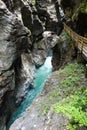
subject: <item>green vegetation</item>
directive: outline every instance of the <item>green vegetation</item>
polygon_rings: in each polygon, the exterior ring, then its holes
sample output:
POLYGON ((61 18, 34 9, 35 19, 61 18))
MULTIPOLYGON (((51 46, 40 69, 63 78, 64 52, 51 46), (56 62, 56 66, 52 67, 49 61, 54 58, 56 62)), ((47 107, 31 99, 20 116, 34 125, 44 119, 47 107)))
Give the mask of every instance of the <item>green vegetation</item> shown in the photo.
POLYGON ((76 63, 74 64, 70 64, 68 67, 67 65, 63 71, 62 69, 60 73, 64 73, 62 74, 65 75, 66 78, 61 82, 60 83, 60 87, 62 87, 64 92, 65 96, 62 101, 59 102, 54 105, 54 112, 61 113, 62 113, 66 116, 68 117, 69 121, 68 129, 69 128, 71 130, 75 130, 76 127, 81 126, 87 126, 87 116, 84 110, 85 110, 85 109, 87 105, 87 90, 86 86, 81 86, 79 85, 83 83, 82 82, 80 78, 81 78, 81 74, 84 73, 83 65, 80 65, 76 63), (65 89, 64 91, 64 88, 67 88, 67 90, 65 89))
POLYGON ((71 130, 75 130, 76 127, 81 126, 87 126, 87 115, 85 111, 84 111, 87 105, 87 90, 86 86, 81 86, 75 94, 68 97, 61 102, 58 103, 54 105, 54 112, 61 113, 62 113, 66 116, 68 117, 69 121, 68 129, 69 128, 71 130))
POLYGON ((34 5, 35 4, 35 0, 31 0, 32 4, 34 5))
POLYGON ((35 4, 35 0, 28 0, 30 3, 31 1, 34 6, 35 4))
POLYGON ((46 86, 49 87, 51 88, 52 85, 54 89, 49 90, 49 93, 46 94, 40 106, 40 114, 46 116, 47 114, 51 109, 49 109, 53 107, 53 113, 60 113, 64 115, 68 120, 69 122, 68 126, 65 126, 70 130, 76 130, 77 127, 83 126, 87 126, 87 91, 86 80, 84 76, 84 66, 81 64, 77 64, 76 62, 71 64, 70 64, 65 67, 64 69, 60 69, 59 71, 56 71, 54 75, 55 75, 54 79, 56 79, 53 83, 53 81, 51 82, 50 80, 49 85, 46 86), (56 83, 57 81, 58 79, 58 83, 56 83))
POLYGON ((71 37, 70 37, 66 31, 63 31, 65 38, 66 36, 67 42, 70 48, 73 48, 73 45, 71 37))
MULTIPOLYGON (((80 79, 79 74, 84 73, 84 70, 82 65, 79 66, 76 62, 75 64, 71 64, 68 66, 66 66, 64 70, 61 70, 61 74, 63 72, 66 77, 60 84, 60 86, 65 87, 70 87, 68 86, 73 87, 79 85, 80 79)), ((73 88, 72 87, 72 89, 73 89, 73 88)))
POLYGON ((46 104, 43 104, 43 113, 45 116, 48 112, 50 108, 50 106, 46 104))
POLYGON ((56 102, 58 101, 58 95, 59 95, 58 91, 53 90, 50 94, 51 95, 47 96, 48 101, 47 99, 46 102, 41 103, 41 107, 42 109, 40 113, 39 112, 39 117, 42 113, 42 115, 46 115, 50 109, 50 106, 56 102))
POLYGON ((72 17, 72 19, 73 21, 77 19, 78 17, 79 12, 86 13, 87 13, 87 1, 85 0, 84 0, 80 2, 79 6, 76 6, 75 10, 74 8, 74 13, 72 17))

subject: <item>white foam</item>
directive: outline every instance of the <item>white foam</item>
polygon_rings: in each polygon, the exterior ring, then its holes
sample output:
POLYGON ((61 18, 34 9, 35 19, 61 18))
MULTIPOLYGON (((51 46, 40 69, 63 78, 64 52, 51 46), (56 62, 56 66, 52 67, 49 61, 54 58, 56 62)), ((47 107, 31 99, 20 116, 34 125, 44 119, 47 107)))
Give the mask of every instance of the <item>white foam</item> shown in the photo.
POLYGON ((46 68, 52 68, 52 64, 51 63, 52 57, 47 57, 45 62, 44 65, 46 68))

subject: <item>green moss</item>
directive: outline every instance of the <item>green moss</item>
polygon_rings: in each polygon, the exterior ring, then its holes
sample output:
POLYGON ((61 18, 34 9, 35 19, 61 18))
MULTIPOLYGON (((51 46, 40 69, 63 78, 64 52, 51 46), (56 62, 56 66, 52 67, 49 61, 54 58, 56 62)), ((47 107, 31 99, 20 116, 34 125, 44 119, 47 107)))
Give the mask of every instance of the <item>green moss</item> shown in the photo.
POLYGON ((63 74, 64 77, 65 75, 65 79, 70 76, 75 77, 73 76, 79 75, 83 73, 84 73, 84 66, 81 64, 79 64, 75 62, 75 63, 67 65, 65 68, 60 70, 59 73, 59 74, 63 74))
POLYGON ((46 105, 45 105, 43 110, 43 114, 46 115, 48 112, 50 108, 50 106, 46 105))
POLYGON ((66 37, 68 45, 72 48, 73 46, 72 40, 70 36, 69 36, 67 32, 63 31, 65 32, 63 32, 65 37, 66 37))
POLYGON ((79 66, 76 62, 75 64, 71 64, 65 67, 65 70, 64 68, 63 72, 66 77, 60 84, 60 86, 65 87, 70 87, 68 86, 73 87, 79 85, 80 79, 79 74, 84 73, 83 65, 81 65, 79 66))
POLYGON ((84 0, 81 2, 80 3, 78 7, 76 5, 76 9, 75 7, 73 15, 72 17, 72 21, 76 20, 78 17, 79 12, 86 13, 87 13, 87 1, 85 0, 84 0))
POLYGON ((40 106, 42 110, 40 112, 39 110, 39 115, 37 116, 46 115, 47 114, 50 108, 50 105, 48 104, 45 103, 47 102, 44 102, 40 104, 40 106))
POLYGON ((51 92, 50 96, 55 97, 53 98, 58 98, 59 93, 57 92, 59 91, 55 91, 55 90, 51 92))
MULTIPOLYGON (((34 6, 35 4, 35 0, 31 0, 32 3, 34 6)), ((31 1, 29 0, 27 0, 29 1, 31 1)))
POLYGON ((61 113, 62 113, 66 116, 68 117, 69 121, 68 129, 69 128, 70 130, 74 130, 77 128, 75 127, 82 126, 87 126, 87 113, 84 111, 87 105, 87 87, 85 86, 80 86, 80 88, 78 89, 79 90, 74 93, 76 94, 71 95, 65 99, 62 100, 62 102, 60 102, 54 105, 54 112, 61 113))
POLYGON ((85 0, 82 2, 81 1, 80 8, 81 12, 87 13, 87 1, 85 0))
POLYGON ((80 80, 79 76, 77 75, 75 75, 75 77, 70 76, 65 80, 60 83, 61 86, 65 87, 69 86, 74 87, 72 86, 78 85, 78 84, 80 80))
POLYGON ((32 4, 35 5, 35 0, 32 0, 32 4))
POLYGON ((46 48, 44 43, 43 38, 41 41, 37 42, 37 48, 41 49, 45 49, 46 48))

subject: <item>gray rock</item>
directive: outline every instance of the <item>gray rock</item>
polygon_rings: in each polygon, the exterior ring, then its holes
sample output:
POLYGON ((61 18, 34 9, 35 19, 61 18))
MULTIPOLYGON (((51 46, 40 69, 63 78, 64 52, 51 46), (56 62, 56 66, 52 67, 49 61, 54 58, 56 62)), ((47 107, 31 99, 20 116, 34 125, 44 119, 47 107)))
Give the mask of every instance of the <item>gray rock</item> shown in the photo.
POLYGON ((53 51, 52 63, 53 67, 54 70, 58 70, 60 67, 64 67, 64 65, 65 65, 69 62, 71 61, 72 52, 73 48, 73 46, 71 47, 69 39, 65 36, 64 32, 63 31, 59 37, 59 41, 58 39, 56 46, 54 46, 53 51))
POLYGON ((50 31, 45 31, 43 34, 43 39, 34 44, 33 55, 33 59, 36 66, 37 67, 41 66, 44 62, 46 58, 48 50, 51 50, 57 43, 59 39, 59 38, 54 32, 50 31))
POLYGON ((29 91, 30 88, 31 90, 30 85, 32 84, 33 86, 34 74, 35 76, 34 70, 35 72, 35 67, 33 63, 33 59, 31 54, 23 53, 21 56, 21 61, 22 63, 21 68, 21 72, 18 74, 20 74, 19 81, 17 76, 17 85, 18 87, 16 91, 16 100, 17 98, 16 103, 18 104, 22 101, 23 101, 24 98, 26 98, 26 96, 29 91))
POLYGON ((18 19, 15 15, 10 12, 9 11, 6 6, 1 0, 0 2, 0 130, 5 130, 5 126, 7 121, 13 112, 16 108, 17 107, 16 104, 17 103, 19 104, 25 97, 28 90, 29 86, 33 81, 33 69, 31 66, 33 65, 32 56, 30 56, 30 52, 31 44, 30 34, 29 30, 25 27, 23 25, 18 19), (22 95, 21 97, 21 92, 22 90, 22 95), (27 88, 26 86, 25 84, 27 84, 27 88), (18 99, 20 98, 21 100, 18 99), (19 96, 18 94, 19 92, 19 96), (21 86, 21 89, 20 88, 21 86))
POLYGON ((33 60, 36 67, 39 67, 44 64, 44 63, 46 59, 46 50, 34 50, 33 53, 33 60))
POLYGON ((43 30, 43 26, 39 18, 38 19, 37 11, 35 7, 36 6, 32 6, 34 5, 28 3, 24 3, 22 9, 21 7, 21 12, 24 25, 27 27, 29 28, 27 29, 30 29, 32 33, 32 35, 37 36, 41 34, 42 34, 43 30))
POLYGON ((58 21, 55 7, 55 2, 53 2, 50 0, 44 0, 46 1, 40 0, 36 0, 36 6, 38 13, 38 15, 43 22, 46 29, 46 30, 51 31, 57 32, 57 25, 58 21))

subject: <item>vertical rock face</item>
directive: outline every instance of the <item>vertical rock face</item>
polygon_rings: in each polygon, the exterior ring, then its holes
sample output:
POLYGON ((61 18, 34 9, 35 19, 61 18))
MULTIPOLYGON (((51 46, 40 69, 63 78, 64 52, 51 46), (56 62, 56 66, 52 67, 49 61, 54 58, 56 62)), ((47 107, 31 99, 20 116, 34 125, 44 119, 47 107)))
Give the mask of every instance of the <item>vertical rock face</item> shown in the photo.
POLYGON ((62 67, 64 67, 67 63, 71 61, 72 51, 73 47, 71 46, 72 42, 70 45, 71 40, 70 42, 69 40, 64 34, 64 32, 62 32, 57 43, 57 44, 53 49, 53 55, 52 60, 53 70, 57 70, 62 67))
POLYGON ((33 52, 34 62, 37 67, 43 64, 46 58, 46 52, 48 48, 53 48, 51 47, 46 47, 52 44, 58 43, 53 40, 56 39, 57 34, 59 35, 61 32, 63 28, 63 26, 60 20, 60 15, 58 2, 51 0, 47 0, 43 1, 45 0, 38 1, 40 0, 36 0, 36 3, 34 7, 30 2, 24 1, 22 1, 21 13, 24 25, 29 29, 31 30, 33 38, 33 52), (43 36, 42 32, 43 34, 44 28, 46 32, 47 31, 50 32, 45 38, 41 37, 43 36), (47 39, 48 40, 46 44, 45 43, 46 40, 43 39, 47 39), (53 34, 51 35, 49 37, 49 34, 53 34), (46 45, 47 44, 49 45, 46 45))
MULTIPOLYGON (((14 75, 14 70, 10 67, 12 67, 12 64, 15 59, 15 55, 16 49, 15 43, 10 40, 9 39, 12 28, 12 26, 13 22, 12 22, 14 18, 6 8, 6 7, 3 2, 0 1, 0 87, 2 90, 1 98, 3 98, 4 95, 8 89, 10 89, 9 83, 10 85, 13 84, 11 79, 12 77, 10 76, 14 75)), ((1 103, 1 105, 3 101, 2 99, 1 103)), ((14 88, 13 86, 12 88, 14 88)))
POLYGON ((40 18, 44 23, 46 30, 48 30, 56 32, 57 30, 57 25, 58 21, 56 13, 55 6, 54 2, 53 2, 50 0, 46 1, 48 0, 42 1, 44 0, 38 1, 40 0, 36 0, 36 6, 38 13, 38 14, 40 18))
POLYGON ((3 3, 4 1, 9 10, 13 12, 14 10, 14 5, 13 0, 3 0, 3 3))
POLYGON ((4 125, 5 126, 7 120, 14 110, 15 110, 17 102, 19 104, 23 99, 26 94, 26 90, 30 88, 29 87, 33 80, 33 68, 31 67, 33 63, 31 54, 29 54, 29 50, 31 47, 31 41, 29 37, 29 32, 27 28, 23 26, 16 16, 9 12, 5 5, 1 0, 0 3, 0 130, 4 130, 5 129, 4 125), (16 80, 20 79, 19 82, 19 84, 17 84, 18 81, 16 80), (24 67, 26 64, 26 62, 28 67, 24 67), (20 94, 18 96, 18 93, 22 93, 20 94), (27 83, 27 88, 26 86, 27 83), (19 88, 21 89, 18 89, 19 88))
POLYGON ((34 75, 34 69, 35 69, 32 58, 32 55, 27 53, 22 53, 21 56, 21 67, 20 65, 20 61, 19 63, 19 67, 17 63, 16 65, 16 70, 17 68, 16 73, 16 85, 17 87, 15 91, 16 95, 16 100, 17 98, 16 103, 16 104, 20 104, 20 102, 24 100, 26 96, 30 89, 33 89, 33 85, 34 75))
POLYGON ((33 36, 36 36, 34 37, 41 35, 43 31, 43 26, 37 14, 37 9, 36 11, 35 5, 34 7, 31 3, 25 2, 26 3, 22 2, 22 6, 21 11, 23 22, 26 27, 31 30, 33 36))
POLYGON ((40 0, 36 0, 36 6, 38 14, 39 17, 42 22, 43 22, 46 29, 46 30, 50 31, 48 30, 53 31, 56 33, 58 34, 56 35, 60 35, 61 32, 63 28, 63 23, 62 25, 61 18, 62 16, 60 15, 60 11, 59 7, 60 9, 58 1, 54 0, 43 0, 45 1, 42 0, 38 1, 40 0))

